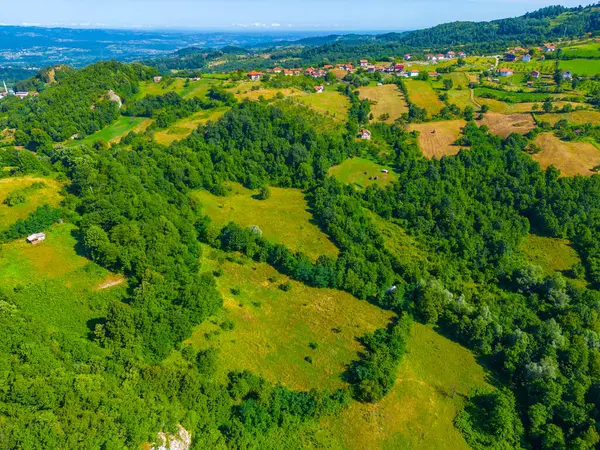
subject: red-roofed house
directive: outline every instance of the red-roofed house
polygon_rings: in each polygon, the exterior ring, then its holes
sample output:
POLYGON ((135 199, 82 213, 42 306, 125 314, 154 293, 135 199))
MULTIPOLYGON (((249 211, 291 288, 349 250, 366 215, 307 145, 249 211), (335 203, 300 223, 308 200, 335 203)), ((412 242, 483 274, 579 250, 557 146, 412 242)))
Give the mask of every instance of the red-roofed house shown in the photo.
POLYGON ((315 91, 315 93, 323 93, 324 91, 324 86, 322 85, 318 86, 316 86, 314 87, 315 91))
POLYGON ((252 71, 250 72, 248 72, 247 77, 252 81, 256 81, 260 80, 260 79, 263 74, 262 72, 252 71))
POLYGON ((501 68, 498 72, 499 76, 506 77, 512 76, 514 73, 515 72, 511 69, 505 68, 501 68))
POLYGON ((394 67, 394 72, 403 72, 405 67, 403 64, 395 64, 394 67))
POLYGON ((369 130, 365 129, 363 129, 362 131, 361 129, 361 134, 360 138, 366 140, 370 140, 371 138, 371 133, 369 130))
POLYGON ((447 52, 446 56, 448 59, 452 59, 456 57, 456 53, 454 51, 451 51, 447 52))
POLYGON ((360 67, 365 67, 369 64, 368 60, 365 59, 361 59, 359 62, 360 67))
POLYGON ((274 73, 278 74, 282 72, 282 69, 278 67, 275 67, 273 70, 274 73))

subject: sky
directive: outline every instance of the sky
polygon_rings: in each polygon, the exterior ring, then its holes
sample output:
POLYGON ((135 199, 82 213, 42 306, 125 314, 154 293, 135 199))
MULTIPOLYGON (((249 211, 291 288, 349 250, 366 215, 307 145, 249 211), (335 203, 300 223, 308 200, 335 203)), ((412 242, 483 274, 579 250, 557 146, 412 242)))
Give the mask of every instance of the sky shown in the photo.
POLYGON ((458 20, 478 21, 517 16, 548 5, 578 6, 581 0, 365 0, 102 0, 27 0, 23 3, 12 0, 0 1, 0 23, 17 25, 68 26, 125 28, 138 27, 184 29, 209 29, 282 30, 299 29, 359 31, 375 30, 412 30, 458 20))

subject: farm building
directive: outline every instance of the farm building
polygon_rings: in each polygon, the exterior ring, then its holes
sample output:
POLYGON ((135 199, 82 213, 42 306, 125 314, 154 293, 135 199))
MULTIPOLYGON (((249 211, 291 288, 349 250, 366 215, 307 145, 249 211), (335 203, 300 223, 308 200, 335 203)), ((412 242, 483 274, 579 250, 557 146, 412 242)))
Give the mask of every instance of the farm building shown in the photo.
POLYGON ((324 86, 322 85, 318 86, 316 86, 314 87, 315 91, 315 93, 322 93, 324 90, 324 86))
POLYGON ((410 54, 405 54, 403 58, 405 59, 403 60, 410 60, 412 59, 412 55, 410 54))
POLYGON ((530 72, 530 76, 536 79, 540 78, 541 74, 539 71, 537 71, 533 70, 535 71, 530 72))
POLYGON ((511 69, 506 68, 502 68, 498 70, 498 75, 502 77, 508 77, 513 75, 514 73, 515 72, 511 69))
POLYGON ((509 62, 513 62, 516 60, 516 56, 515 54, 511 52, 508 52, 504 54, 504 61, 509 62))
POLYGON ((40 243, 46 239, 46 237, 45 233, 36 233, 27 237, 27 242, 31 244, 35 244, 40 243))
POLYGON ((162 76, 155 76, 153 79, 154 83, 160 83, 162 79, 162 76))
POLYGON ((368 140, 372 139, 371 138, 371 133, 369 130, 365 129, 364 129, 362 130, 361 131, 361 139, 368 140))
POLYGON ((260 79, 263 74, 260 72, 254 71, 250 71, 252 72, 248 72, 247 77, 252 81, 256 81, 260 80, 260 79))
POLYGON ((29 94, 29 92, 23 91, 19 91, 15 93, 15 96, 22 99, 28 96, 29 94))

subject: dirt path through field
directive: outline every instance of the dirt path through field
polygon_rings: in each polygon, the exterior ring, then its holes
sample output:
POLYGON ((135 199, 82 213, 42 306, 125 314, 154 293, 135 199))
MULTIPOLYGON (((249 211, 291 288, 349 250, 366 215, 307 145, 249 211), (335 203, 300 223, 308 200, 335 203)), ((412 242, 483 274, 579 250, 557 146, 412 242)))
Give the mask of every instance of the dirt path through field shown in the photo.
POLYGON ((480 109, 483 107, 475 100, 475 98, 474 89, 470 89, 471 100, 474 105, 480 109))

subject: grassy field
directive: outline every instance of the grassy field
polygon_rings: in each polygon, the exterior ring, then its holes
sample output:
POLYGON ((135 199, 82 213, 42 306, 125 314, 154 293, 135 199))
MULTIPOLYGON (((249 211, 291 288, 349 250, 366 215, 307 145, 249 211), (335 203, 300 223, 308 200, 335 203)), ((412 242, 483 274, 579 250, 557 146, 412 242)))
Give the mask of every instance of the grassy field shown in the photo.
POLYGON ((484 119, 480 121, 480 125, 484 125, 488 126, 491 132, 500 136, 506 137, 512 133, 518 133, 525 134, 535 128, 535 124, 531 115, 529 114, 501 114, 492 112, 489 112, 484 115, 484 119))
POLYGON ((123 117, 116 120, 115 122, 101 130, 80 140, 81 141, 75 140, 68 142, 71 144, 77 144, 81 143, 89 145, 93 144, 95 141, 102 140, 108 143, 116 143, 127 134, 132 131, 139 133, 144 131, 152 124, 152 119, 146 118, 123 117))
POLYGON ((430 116, 433 115, 438 114, 444 106, 444 103, 440 100, 437 92, 435 92, 431 84, 427 81, 413 80, 409 80, 405 82, 411 101, 421 108, 425 108, 430 116))
POLYGON ((596 42, 586 42, 583 43, 562 48, 563 56, 571 58, 600 58, 600 43, 596 42))
POLYGON ((367 159, 358 157, 346 159, 342 164, 330 168, 330 174, 345 183, 354 185, 361 188, 365 188, 372 184, 377 184, 381 186, 386 186, 397 179, 390 168, 387 168, 367 159), (378 180, 369 180, 369 177, 378 176, 378 180), (389 170, 389 174, 381 173, 383 169, 389 170))
POLYGON ((543 133, 536 137, 535 144, 543 150, 532 156, 544 168, 553 165, 558 168, 563 176, 568 176, 581 175, 590 176, 594 174, 591 170, 593 167, 600 164, 600 151, 592 144, 585 142, 570 142, 562 141, 551 133, 543 133))
POLYGON ((510 63, 504 62, 501 63, 501 67, 512 68, 515 72, 522 73, 528 73, 532 71, 538 71, 543 74, 553 74, 556 66, 556 62, 551 60, 539 61, 540 60, 535 60, 528 63, 520 62, 514 62, 510 63))
POLYGON ((310 95, 299 88, 272 88, 266 87, 260 82, 242 81, 234 87, 226 89, 234 94, 239 101, 246 98, 250 100, 258 100, 261 96, 267 100, 274 98, 279 92, 286 97, 305 96, 310 95))
POLYGON ((333 90, 326 90, 320 94, 311 94, 298 97, 299 101, 316 111, 327 116, 329 116, 339 121, 346 121, 349 108, 350 107, 348 98, 341 93, 333 90))
POLYGON ((109 272, 76 253, 76 241, 73 235, 75 228, 72 224, 57 224, 46 230, 47 238, 43 243, 33 246, 26 243, 24 239, 1 245, 0 268, 0 277, 4 289, 14 289, 15 304, 26 313, 39 318, 50 328, 81 337, 85 337, 91 331, 88 322, 104 317, 108 300, 125 298, 127 285, 122 284, 103 289, 101 287, 105 280, 111 276, 109 272))
POLYGON ((559 70, 568 70, 577 75, 588 76, 594 76, 600 73, 600 60, 593 60, 584 59, 580 60, 561 60, 559 64, 559 70))
POLYGON ((249 370, 264 377, 274 383, 280 383, 295 389, 307 390, 312 388, 333 389, 345 386, 341 376, 347 364, 357 359, 361 347, 356 338, 381 327, 385 327, 393 315, 343 292, 329 289, 315 289, 287 279, 268 265, 247 260, 244 264, 227 261, 222 252, 205 248, 203 270, 213 270, 220 266, 224 274, 217 279, 218 286, 224 297, 224 312, 198 327, 189 341, 199 348, 219 347, 219 367, 217 378, 223 382, 227 372, 233 370, 249 370), (224 331, 220 326, 226 319, 234 323, 234 330, 224 331), (290 281, 292 288, 287 292, 281 291, 279 284, 290 281), (232 292, 232 288, 240 289, 236 296, 232 292), (312 363, 305 360, 309 355, 312 359, 312 363))
POLYGON ((520 103, 543 102, 548 98, 556 99, 560 98, 556 95, 547 93, 523 92, 511 92, 504 90, 494 89, 486 87, 478 87, 474 89, 476 97, 481 97, 490 96, 490 98, 498 100, 507 100, 512 103, 520 103))
POLYGON ((205 124, 209 121, 217 121, 229 108, 225 107, 221 107, 206 111, 200 111, 176 122, 171 126, 164 130, 159 130, 154 133, 154 140, 159 143, 165 145, 170 145, 172 142, 186 138, 188 136, 201 125, 205 124))
POLYGON ((522 248, 527 261, 541 267, 546 275, 550 275, 557 271, 563 272, 570 270, 574 263, 581 262, 569 240, 544 237, 530 234, 524 242, 522 248))
POLYGON ((452 120, 450 121, 429 122, 420 124, 414 124, 410 125, 411 131, 418 131, 420 134, 418 139, 419 145, 424 155, 428 158, 440 158, 445 155, 452 155, 457 154, 462 148, 453 144, 460 137, 461 130, 467 123, 463 120, 452 120))
MULTIPOLYGON (((537 111, 542 111, 543 102, 508 103, 498 100, 483 98, 477 98, 476 101, 482 105, 484 104, 488 105, 490 111, 503 114, 510 114, 534 112, 534 105, 537 105, 537 111)), ((587 106, 583 103, 570 102, 560 101, 556 101, 551 104, 559 109, 563 108, 565 105, 570 104, 574 108, 578 106, 587 106)))
POLYGON ((19 219, 25 218, 38 207, 47 204, 54 206, 58 205, 62 198, 59 193, 61 186, 56 180, 46 177, 25 176, 16 178, 6 178, 0 179, 0 231, 4 230, 19 219), (39 189, 32 190, 26 194, 26 202, 10 207, 2 203, 8 194, 13 191, 28 188, 35 182, 43 182, 46 186, 39 189))
POLYGON ((581 110, 579 111, 575 111, 568 113, 542 114, 537 114, 536 119, 539 123, 543 122, 547 122, 553 125, 560 120, 565 119, 572 123, 583 124, 591 123, 594 125, 600 125, 600 111, 594 110, 581 110))
POLYGON ((153 81, 145 82, 140 84, 140 90, 134 97, 134 99, 142 98, 148 95, 163 95, 169 92, 176 92, 184 97, 192 97, 205 95, 212 85, 218 85, 222 84, 222 81, 209 78, 202 78, 198 81, 188 81, 186 86, 186 79, 182 78, 176 78, 172 81, 164 80, 159 83, 154 83, 153 81))
POLYGON ((467 74, 463 72, 453 72, 448 75, 450 79, 453 83, 454 87, 467 87, 469 82, 469 78, 467 74))
POLYGON ((371 110, 376 120, 383 114, 388 114, 390 118, 384 121, 391 124, 404 113, 409 111, 402 93, 396 85, 390 84, 379 86, 365 86, 358 89, 361 98, 371 100, 371 110))
POLYGON ((408 345, 408 351, 401 365, 396 385, 384 399, 375 404, 363 404, 355 402, 337 417, 324 419, 320 439, 331 448, 339 447, 349 450, 424 449, 469 449, 461 433, 454 428, 453 421, 464 401, 465 396, 474 388, 487 386, 487 374, 468 350, 438 334, 428 327, 415 322, 408 345))
POLYGON ((461 89, 453 89, 447 92, 448 96, 449 103, 454 104, 463 109, 469 106, 475 108, 476 110, 476 106, 473 102, 471 98, 471 92, 468 88, 461 89))
POLYGON ((271 197, 267 200, 259 200, 252 198, 256 191, 249 190, 238 184, 233 184, 233 192, 226 197, 217 197, 206 191, 200 191, 195 194, 202 204, 206 213, 214 221, 214 227, 220 228, 231 221, 245 227, 256 225, 263 231, 263 236, 271 241, 284 244, 294 251, 301 251, 310 257, 314 259, 323 254, 334 256, 338 255, 338 250, 328 238, 312 221, 312 217, 308 210, 308 205, 302 192, 296 189, 271 188, 271 197))

